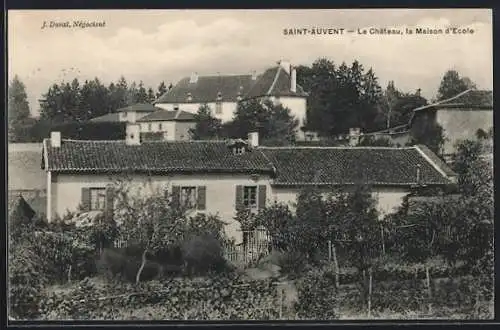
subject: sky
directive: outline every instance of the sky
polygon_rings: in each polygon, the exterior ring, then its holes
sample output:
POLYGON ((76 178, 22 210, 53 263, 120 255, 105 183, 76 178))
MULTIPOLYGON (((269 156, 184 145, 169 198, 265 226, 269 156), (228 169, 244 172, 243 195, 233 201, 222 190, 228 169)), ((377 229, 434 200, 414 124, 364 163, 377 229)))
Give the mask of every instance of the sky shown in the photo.
POLYGON ((156 88, 161 81, 175 84, 178 80, 195 72, 199 74, 246 74, 253 71, 262 72, 280 60, 286 60, 296 65, 311 65, 317 58, 327 58, 338 64, 357 60, 367 69, 372 68, 384 88, 391 79, 401 91, 412 92, 420 88, 423 96, 429 99, 435 96, 442 76, 448 69, 455 69, 463 76, 468 76, 480 89, 493 89, 493 58, 492 15, 490 9, 360 9, 302 10, 78 10, 8 11, 8 69, 9 81, 16 73, 26 86, 32 114, 37 115, 39 107, 38 101, 52 84, 77 78, 82 81, 96 77, 107 84, 123 75, 129 81, 143 81, 145 85, 156 88), (359 35, 355 32, 341 35, 284 35, 283 30, 293 28, 339 28, 359 30, 373 28, 412 28, 416 27, 442 28, 455 27, 474 30, 472 34, 414 35, 359 35), (105 22, 104 27, 76 28, 41 28, 44 22, 78 21, 105 22))

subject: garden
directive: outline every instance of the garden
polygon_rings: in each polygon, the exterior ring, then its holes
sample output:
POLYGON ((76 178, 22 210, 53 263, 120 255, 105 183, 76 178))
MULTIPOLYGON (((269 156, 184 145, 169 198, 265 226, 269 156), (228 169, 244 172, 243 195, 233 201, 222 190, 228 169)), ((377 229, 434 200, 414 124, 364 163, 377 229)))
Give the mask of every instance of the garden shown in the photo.
POLYGON ((474 167, 464 167, 459 176, 459 192, 451 196, 443 192, 430 191, 428 187, 417 187, 397 211, 384 217, 378 214, 370 187, 361 185, 348 190, 333 189, 326 194, 313 188, 304 189, 298 196, 294 211, 286 204, 274 203, 254 214, 239 210, 236 217, 245 233, 264 226, 269 235, 269 252, 243 266, 233 264, 224 258, 224 249, 235 244, 222 234, 224 223, 215 215, 188 216, 181 204, 163 191, 142 198, 132 197, 125 183, 117 183, 115 190, 117 203, 113 213, 100 213, 89 226, 76 226, 67 222, 75 216, 69 213, 57 222, 48 224, 43 221, 26 222, 13 218, 9 219, 9 316, 14 319, 58 320, 264 320, 403 319, 493 319, 493 183, 491 169, 473 158, 474 167), (114 247, 117 240, 126 242, 125 247, 114 247))

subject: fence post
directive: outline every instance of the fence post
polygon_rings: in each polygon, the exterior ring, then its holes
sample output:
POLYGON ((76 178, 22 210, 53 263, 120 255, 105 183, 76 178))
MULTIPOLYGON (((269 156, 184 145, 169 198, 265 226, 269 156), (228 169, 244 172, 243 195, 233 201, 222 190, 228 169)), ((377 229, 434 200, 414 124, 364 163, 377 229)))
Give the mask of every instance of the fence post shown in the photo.
POLYGON ((381 233, 382 250, 383 257, 384 255, 385 257, 385 246, 384 233, 384 229, 381 221, 380 225, 381 233))
POLYGON ((331 262, 332 256, 332 244, 331 240, 328 240, 328 261, 331 262))
POLYGON ((333 244, 332 249, 333 258, 335 269, 335 273, 336 287, 339 288, 340 280, 339 282, 340 270, 337 257, 335 244, 333 244))

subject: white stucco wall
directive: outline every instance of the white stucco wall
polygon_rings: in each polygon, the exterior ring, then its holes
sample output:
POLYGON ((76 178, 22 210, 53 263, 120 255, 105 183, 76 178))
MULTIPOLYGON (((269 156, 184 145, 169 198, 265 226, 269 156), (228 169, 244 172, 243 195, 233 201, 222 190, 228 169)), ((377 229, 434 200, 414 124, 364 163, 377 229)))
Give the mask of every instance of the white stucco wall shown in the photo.
MULTIPOLYGON (((227 122, 232 120, 235 111, 237 107, 237 102, 222 102, 222 113, 218 114, 215 112, 216 106, 216 102, 205 103, 210 107, 213 116, 219 119, 223 122, 227 122)), ((178 104, 168 103, 159 103, 154 106, 167 110, 174 110, 174 106, 178 106, 180 110, 192 113, 197 113, 199 108, 204 103, 182 103, 178 104)))
MULTIPOLYGON (((236 197, 235 193, 237 185, 267 185, 266 194, 268 202, 272 201, 272 193, 269 184, 269 178, 266 176, 262 176, 255 181, 248 175, 243 174, 227 175, 213 175, 208 174, 204 175, 151 176, 149 183, 145 176, 135 175, 131 177, 133 180, 131 184, 132 191, 142 195, 157 191, 163 191, 171 185, 188 186, 206 186, 206 214, 218 214, 224 221, 230 223, 226 228, 226 232, 229 236, 234 237, 237 241, 241 240, 241 233, 238 233, 239 227, 239 223, 234 221, 236 197)), ((117 177, 112 177, 105 175, 96 175, 82 174, 76 175, 60 174, 53 177, 52 190, 52 219, 57 214, 62 216, 67 210, 75 211, 81 202, 81 194, 82 188, 105 188, 108 184, 112 184, 117 177)))
POLYGON ((471 110, 463 109, 441 109, 436 112, 436 120, 439 125, 443 127, 445 136, 448 140, 445 142, 444 149, 444 153, 447 154, 454 152, 454 145, 458 140, 467 139, 476 139, 476 131, 481 128, 486 131, 493 126, 493 110, 479 110, 475 109, 471 110))
MULTIPOLYGON (((390 213, 394 212, 402 203, 403 199, 409 192, 408 189, 396 187, 374 187, 372 190, 372 196, 377 202, 377 209, 381 218, 390 213)), ((283 202, 290 206, 293 211, 294 205, 297 200, 297 196, 300 191, 298 188, 275 188, 272 195, 274 199, 279 202, 283 202)), ((325 189, 325 195, 329 192, 325 189)))

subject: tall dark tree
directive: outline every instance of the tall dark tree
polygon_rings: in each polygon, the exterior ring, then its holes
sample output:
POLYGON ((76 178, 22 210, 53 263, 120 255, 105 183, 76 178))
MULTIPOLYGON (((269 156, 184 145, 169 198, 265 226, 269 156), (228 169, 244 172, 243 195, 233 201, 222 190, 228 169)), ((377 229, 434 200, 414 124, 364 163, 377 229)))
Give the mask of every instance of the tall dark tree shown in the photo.
MULTIPOLYGON (((81 107, 85 114, 86 118, 90 119, 96 117, 101 116, 112 111, 111 95, 108 89, 102 84, 98 78, 93 79, 95 80, 86 81, 83 85, 80 92, 81 96, 81 107)), ((114 89, 114 83, 113 86, 114 89)))
POLYGON ((274 104, 270 101, 266 101, 262 102, 255 99, 244 102, 240 102, 236 110, 232 121, 224 125, 225 131, 225 135, 229 137, 237 137, 246 138, 247 134, 252 131, 258 131, 262 141, 266 141, 273 144, 287 144, 293 142, 298 124, 298 120, 291 115, 289 109, 284 107, 280 104, 274 104))
POLYGON ((199 107, 198 112, 194 115, 196 122, 196 126, 190 130, 191 136, 194 140, 206 140, 216 138, 221 135, 221 129, 222 125, 221 120, 216 118, 212 116, 211 110, 209 106, 204 104, 199 107))
POLYGON ((139 85, 138 86, 136 97, 136 102, 139 103, 148 103, 148 95, 145 87, 144 86, 143 81, 140 81, 139 85))
POLYGON ((466 90, 471 88, 475 88, 475 84, 467 77, 461 77, 456 70, 448 70, 444 75, 442 79, 438 90, 437 99, 442 100, 450 98, 466 90))
POLYGON ((8 93, 8 117, 9 123, 13 122, 17 122, 21 121, 30 117, 30 109, 29 104, 27 98, 26 88, 24 84, 17 75, 15 75, 9 86, 8 93))
POLYGON ((156 97, 154 91, 150 86, 147 91, 147 103, 153 103, 155 101, 156 97))
POLYGON ((160 97, 168 91, 167 86, 166 86, 164 81, 163 81, 159 84, 158 89, 158 90, 156 94, 156 98, 158 98, 160 97))
POLYGON ((24 135, 19 131, 24 127, 31 124, 29 122, 31 118, 29 104, 27 98, 26 87, 16 74, 11 82, 8 89, 8 133, 9 141, 17 141, 24 135))
POLYGON ((358 127, 365 131, 370 131, 384 127, 384 123, 377 122, 382 91, 373 70, 365 71, 363 67, 358 61, 354 61, 350 67, 345 62, 337 67, 332 61, 322 58, 314 62, 312 67, 298 66, 297 71, 298 83, 309 93, 307 115, 307 128, 318 132, 323 136, 334 136, 338 134, 345 133, 352 127, 358 127))

